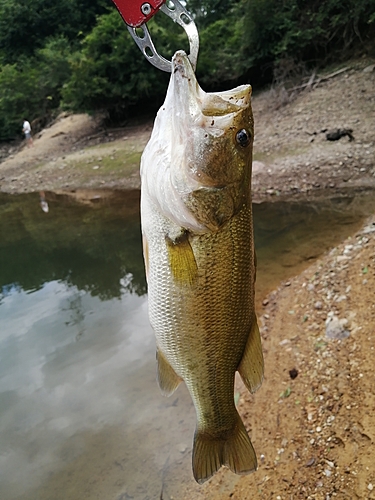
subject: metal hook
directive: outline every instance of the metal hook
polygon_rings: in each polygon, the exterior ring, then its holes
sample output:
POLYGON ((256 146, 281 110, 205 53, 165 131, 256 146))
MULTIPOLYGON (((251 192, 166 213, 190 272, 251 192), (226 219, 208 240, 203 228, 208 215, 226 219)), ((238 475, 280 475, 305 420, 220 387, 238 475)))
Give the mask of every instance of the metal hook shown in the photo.
POLYGON ((148 61, 159 69, 168 72, 172 72, 172 63, 157 53, 148 29, 146 23, 159 9, 184 29, 188 37, 190 49, 189 59, 194 69, 196 68, 199 46, 199 37, 197 29, 192 16, 178 0, 171 0, 166 4, 165 0, 145 2, 138 6, 136 10, 134 2, 129 8, 129 1, 121 0, 113 0, 123 18, 132 37, 148 61), (142 35, 138 32, 142 29, 142 35))

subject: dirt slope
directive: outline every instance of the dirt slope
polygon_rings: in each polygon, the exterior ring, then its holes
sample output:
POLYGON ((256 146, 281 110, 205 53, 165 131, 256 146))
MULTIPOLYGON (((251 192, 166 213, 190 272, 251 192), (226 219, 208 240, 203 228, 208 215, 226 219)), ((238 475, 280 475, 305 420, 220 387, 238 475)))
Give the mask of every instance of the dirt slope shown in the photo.
POLYGON ((374 341, 375 319, 375 216, 362 230, 339 246, 300 275, 283 284, 266 299, 260 318, 266 369, 264 383, 258 393, 251 397, 243 388, 238 408, 245 421, 259 459, 259 470, 251 475, 242 477, 229 489, 222 485, 233 484, 232 473, 223 469, 198 492, 185 491, 181 498, 201 500, 242 500, 279 499, 286 500, 305 499, 324 500, 335 499, 346 500, 375 498, 375 470, 374 466, 375 446, 374 341), (336 332, 328 328, 328 332, 341 338, 328 338, 327 333, 327 319, 331 325, 340 324, 336 332), (329 321, 336 316, 342 323, 329 321))
MULTIPOLYGON (((255 126, 253 181, 254 199, 258 201, 267 197, 282 195, 290 196, 311 194, 326 190, 332 193, 343 192, 349 188, 366 189, 375 187, 375 139, 374 132, 375 110, 375 67, 373 61, 363 60, 346 64, 347 69, 340 74, 321 81, 299 93, 288 105, 281 105, 286 99, 285 92, 275 90, 256 94, 253 99, 255 126), (330 143, 322 130, 338 129, 352 129, 355 140, 350 142, 347 136, 330 143)), ((67 116, 63 113, 53 125, 34 137, 34 147, 29 149, 23 144, 17 149, 5 145, 2 149, 3 159, 0 163, 0 190, 8 192, 27 192, 39 190, 61 190, 70 191, 82 188, 118 188, 139 187, 139 158, 152 130, 152 120, 118 130, 107 130, 100 126, 100 121, 86 115, 67 116)), ((328 71, 326 77, 333 73, 328 71)))
POLYGON ((261 163, 255 162, 253 186, 257 198, 263 197, 265 193, 270 197, 282 193, 287 195, 310 194, 325 190, 327 195, 337 192, 344 192, 352 188, 360 189, 373 188, 375 184, 375 137, 374 133, 375 111, 375 66, 367 62, 347 64, 345 71, 320 83, 315 87, 304 91, 289 104, 275 109, 283 96, 274 92, 264 93, 254 98, 254 116, 256 127, 254 150, 254 158, 261 163), (350 129, 354 138, 353 142, 346 136, 337 141, 327 141, 325 132, 333 129, 350 129))

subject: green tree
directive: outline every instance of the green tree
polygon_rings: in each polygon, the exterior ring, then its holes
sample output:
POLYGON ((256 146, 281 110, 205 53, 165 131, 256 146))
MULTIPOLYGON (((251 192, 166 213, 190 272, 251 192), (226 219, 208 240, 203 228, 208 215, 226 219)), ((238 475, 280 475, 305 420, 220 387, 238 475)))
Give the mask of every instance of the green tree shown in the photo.
MULTIPOLYGON (((164 98, 169 75, 162 73, 148 63, 134 43, 115 7, 107 0, 32 0, 0 0, 0 138, 6 138, 18 133, 20 121, 24 114, 30 117, 50 116, 59 108, 63 95, 63 105, 75 111, 107 110, 111 120, 122 120, 132 110, 154 111, 164 98)), ((253 83, 260 80, 259 76, 267 68, 267 78, 271 80, 272 70, 280 66, 283 60, 302 62, 315 66, 318 62, 350 55, 356 49, 374 51, 375 33, 375 0, 282 0, 186 0, 187 8, 194 14, 200 33, 200 52, 197 69, 198 78, 206 90, 215 90, 251 79, 253 83)), ((148 24, 156 47, 160 54, 169 59, 178 48, 188 50, 187 38, 181 27, 159 12, 148 24)))
POLYGON ((38 50, 36 54, 35 63, 39 72, 40 83, 42 90, 42 99, 49 101, 48 110, 52 110, 60 106, 61 92, 63 86, 70 78, 71 72, 69 60, 71 53, 71 46, 68 40, 62 36, 49 39, 44 47, 38 50))
POLYGON ((87 33, 95 23, 97 15, 105 12, 107 2, 103 0, 61 0, 57 2, 53 0, 0 0, 0 50, 4 63, 14 63, 21 55, 32 56, 36 49, 43 47, 47 38, 62 35, 73 41, 78 39, 80 32, 87 33))
POLYGON ((374 24, 375 0, 327 0, 323 2, 316 0, 309 2, 298 0, 252 0, 247 3, 245 22, 245 29, 247 36, 244 45, 244 55, 248 60, 249 66, 258 66, 288 56, 300 61, 311 61, 315 64, 317 60, 326 58, 328 54, 338 55, 339 50, 342 56, 343 49, 347 51, 357 45, 363 45, 368 41, 374 41, 374 24))
POLYGON ((228 14, 236 4, 241 3, 240 0, 188 0, 187 5, 188 10, 193 14, 200 28, 210 25, 218 20, 226 21, 228 14))
MULTIPOLYGON (((138 112, 143 109, 153 109, 161 104, 164 97, 169 75, 154 68, 143 56, 129 34, 118 12, 114 11, 99 17, 97 25, 88 36, 84 39, 81 51, 74 54, 71 59, 72 77, 63 90, 64 105, 76 110, 92 111, 97 110, 107 110, 111 119, 120 120, 124 118, 132 106, 137 105, 138 112)), ((183 31, 180 27, 173 25, 167 17, 161 14, 148 23, 157 50, 166 57, 170 58, 174 51, 187 45, 187 41, 183 31)))
POLYGON ((60 93, 63 85, 70 75, 70 66, 68 60, 70 49, 69 42, 62 36, 48 41, 43 49, 38 50, 33 58, 20 58, 16 64, 7 64, 0 68, 0 139, 4 140, 20 134, 23 117, 27 117, 31 120, 40 119, 46 122, 53 112, 60 104, 60 93))
POLYGON ((239 55, 241 48, 243 34, 242 29, 242 20, 230 22, 227 19, 223 20, 218 20, 201 31, 201 49, 198 61, 197 70, 198 81, 205 86, 207 90, 215 90, 227 85, 234 81, 238 80, 244 71, 244 61, 239 55))
POLYGON ((9 139, 21 133, 22 125, 22 119, 26 116, 31 116, 38 108, 38 97, 37 93, 39 72, 35 69, 27 65, 22 66, 13 64, 15 65, 6 65, 1 68, 0 75, 0 139, 5 140, 9 139))

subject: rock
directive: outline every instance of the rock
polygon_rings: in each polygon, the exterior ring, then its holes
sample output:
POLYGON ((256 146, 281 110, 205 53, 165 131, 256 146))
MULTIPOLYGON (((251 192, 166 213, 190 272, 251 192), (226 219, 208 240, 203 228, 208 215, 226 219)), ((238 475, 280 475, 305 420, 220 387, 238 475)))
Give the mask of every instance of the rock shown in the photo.
POLYGON ((346 295, 343 295, 339 296, 336 300, 336 302, 341 302, 345 300, 347 300, 347 299, 346 295))
POLYGON ((369 234, 375 232, 375 227, 374 222, 372 225, 365 227, 362 233, 363 234, 369 234))
POLYGON ((289 370, 289 374, 291 379, 294 380, 298 375, 298 370, 296 368, 292 368, 294 369, 289 370))
POLYGON ((333 315, 329 315, 326 321, 326 337, 332 339, 344 339, 349 337, 350 333, 345 327, 348 323, 347 319, 342 319, 340 320, 337 316, 333 315))
POLYGON ((348 261, 349 259, 349 257, 345 255, 341 255, 336 257, 336 261, 339 263, 341 262, 348 261))
POLYGON ((370 73, 374 71, 375 69, 375 64, 371 64, 373 65, 370 65, 363 69, 363 73, 370 73))
POLYGON ((252 166, 252 173, 255 174, 259 172, 261 172, 265 171, 266 168, 265 164, 259 161, 253 161, 252 166))
POLYGON ((177 447, 178 451, 183 454, 184 453, 185 453, 188 448, 185 443, 180 443, 177 447))
POLYGON ((349 137, 349 141, 353 141, 354 139, 353 135, 352 134, 353 130, 351 129, 341 129, 337 129, 331 130, 326 133, 326 139, 330 141, 336 141, 343 137, 347 136, 349 137))

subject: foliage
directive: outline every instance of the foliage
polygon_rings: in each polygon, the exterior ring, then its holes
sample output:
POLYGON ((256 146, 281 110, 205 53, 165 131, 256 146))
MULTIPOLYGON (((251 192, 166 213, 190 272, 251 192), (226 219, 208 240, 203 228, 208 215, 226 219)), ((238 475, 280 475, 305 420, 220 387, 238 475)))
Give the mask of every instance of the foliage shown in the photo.
MULTIPOLYGON (((64 105, 77 110, 107 110, 110 118, 118 120, 125 117, 127 112, 131 106, 138 105, 138 111, 147 106, 153 107, 160 105, 165 93, 169 76, 151 66, 141 54, 128 32, 119 14, 115 11, 99 17, 97 25, 83 41, 82 50, 71 58, 72 78, 63 90, 64 105)), ((169 27, 163 27, 163 18, 151 20, 148 24, 158 51, 166 57, 170 57, 176 48, 182 48, 178 36, 169 27)))
POLYGON ((241 60, 235 57, 241 46, 241 32, 237 29, 237 25, 232 26, 224 20, 219 20, 201 31, 201 43, 202 49, 198 61, 197 76, 201 84, 208 89, 217 89, 222 86, 227 84, 228 81, 236 80, 241 74, 242 69, 241 64, 241 60))
POLYGON ((230 12, 234 6, 239 3, 239 0, 187 0, 187 6, 188 10, 193 13, 199 28, 211 25, 212 24, 219 20, 225 20, 230 12))
POLYGON ((49 39, 44 48, 37 51, 36 58, 36 65, 40 75, 41 85, 43 89, 43 99, 47 99, 49 102, 48 108, 53 109, 59 106, 61 97, 61 90, 66 81, 70 78, 70 70, 69 57, 71 52, 69 42, 63 37, 49 39))
POLYGON ((241 15, 244 9, 245 1, 235 2, 231 1, 232 5, 224 17, 209 24, 200 31, 200 44, 201 48, 198 60, 197 75, 200 82, 208 89, 217 89, 226 86, 228 82, 235 81, 243 74, 244 68, 241 48, 243 44, 243 16, 241 15))
POLYGON ((329 53, 346 50, 357 44, 362 44, 367 39, 374 41, 373 22, 373 14, 375 10, 375 0, 333 0, 305 2, 301 0, 251 0, 247 5, 245 20, 245 28, 247 35, 244 45, 244 52, 248 60, 249 67, 257 66, 283 58, 293 58, 298 61, 314 61, 326 58, 329 53))
POLYGON ((96 21, 96 16, 105 12, 106 0, 61 0, 57 2, 53 0, 0 0, 0 50, 4 63, 13 63, 21 56, 32 56, 36 50, 44 46, 46 39, 61 35, 68 39, 75 41, 81 32, 86 33, 92 28, 96 21))
POLYGON ((16 135, 22 128, 22 120, 24 116, 32 110, 37 109, 38 96, 36 92, 38 91, 38 72, 34 69, 25 65, 22 69, 16 65, 5 65, 0 72, 0 86, 1 90, 0 103, 0 137, 4 140, 8 139, 16 135))
MULTIPOLYGON (((106 110, 111 120, 122 121, 131 112, 154 111, 164 98, 169 77, 149 64, 134 43, 117 11, 109 0, 32 0, 0 0, 0 140, 17 135, 24 114, 31 119, 50 115, 61 106, 77 111, 92 112, 106 110)), ((338 60, 358 49, 363 52, 374 50, 375 38, 375 0, 310 0, 186 0, 187 7, 194 14, 200 33, 200 51, 197 70, 198 78, 205 90, 215 90, 252 80, 253 85, 270 81, 277 73, 282 79, 288 61, 288 67, 316 66, 319 61, 329 62, 329 58, 338 60)), ((160 12, 148 24, 155 46, 160 54, 169 59, 178 48, 188 50, 187 39, 183 30, 160 12)))
POLYGON ((48 117, 52 111, 60 105, 60 94, 63 83, 69 78, 70 68, 67 59, 69 52, 69 45, 66 39, 61 37, 49 40, 45 47, 37 52, 35 57, 30 59, 24 57, 20 59, 17 64, 5 64, 0 71, 0 138, 4 140, 20 134, 23 118, 26 117, 31 121, 48 117))
MULTIPOLYGON (((79 110, 107 110, 111 119, 124 119, 132 107, 137 105, 138 111, 147 107, 149 111, 159 106, 164 98, 169 76, 153 68, 141 54, 125 28, 123 22, 116 11, 99 17, 97 27, 84 39, 82 50, 71 59, 73 77, 63 90, 64 106, 79 110)), ((223 82, 234 79, 241 74, 241 67, 232 54, 239 54, 242 41, 242 31, 240 23, 235 24, 240 18, 235 7, 245 2, 214 2, 223 8, 223 4, 232 5, 232 9, 228 12, 225 20, 219 19, 203 28, 200 33, 201 47, 197 71, 199 79, 207 89, 217 88, 223 82)), ((175 51, 182 48, 188 51, 188 42, 185 34, 181 28, 172 24, 166 16, 159 14, 148 23, 155 46, 160 54, 170 60, 175 51)), ((200 8, 207 7, 210 2, 205 2, 200 8)))

